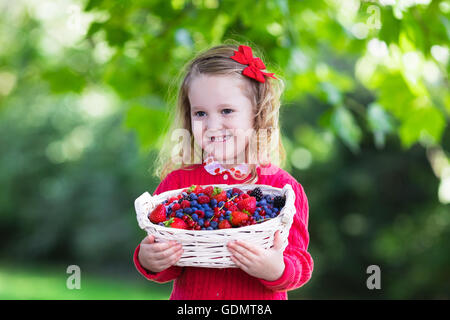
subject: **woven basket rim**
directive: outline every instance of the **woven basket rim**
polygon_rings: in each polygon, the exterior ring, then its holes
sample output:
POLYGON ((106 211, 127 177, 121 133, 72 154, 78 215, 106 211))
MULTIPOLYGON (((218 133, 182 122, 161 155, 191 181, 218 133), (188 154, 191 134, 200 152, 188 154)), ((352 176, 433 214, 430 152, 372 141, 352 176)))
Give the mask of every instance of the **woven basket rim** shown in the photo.
MULTIPOLYGON (((147 232, 147 228, 153 228, 159 232, 186 233, 193 233, 198 235, 205 234, 216 234, 218 233, 233 234, 237 232, 244 232, 248 231, 250 233, 256 231, 263 222, 266 228, 270 224, 277 224, 278 220, 282 219, 284 215, 285 207, 283 207, 277 216, 266 221, 252 225, 235 228, 208 230, 196 230, 172 228, 158 225, 151 222, 148 218, 148 213, 143 213, 141 214, 145 224, 143 229, 147 232)), ((243 189, 253 189, 257 187, 268 189, 282 195, 286 187, 282 188, 274 187, 269 185, 259 184, 246 185, 242 184, 226 185, 228 184, 203 184, 205 185, 198 185, 202 187, 207 186, 219 187, 223 190, 238 188, 244 191, 243 189)), ((179 194, 188 187, 183 188, 175 189, 166 191, 154 196, 150 195, 153 204, 152 209, 167 199, 171 197, 168 195, 174 193, 179 194)))

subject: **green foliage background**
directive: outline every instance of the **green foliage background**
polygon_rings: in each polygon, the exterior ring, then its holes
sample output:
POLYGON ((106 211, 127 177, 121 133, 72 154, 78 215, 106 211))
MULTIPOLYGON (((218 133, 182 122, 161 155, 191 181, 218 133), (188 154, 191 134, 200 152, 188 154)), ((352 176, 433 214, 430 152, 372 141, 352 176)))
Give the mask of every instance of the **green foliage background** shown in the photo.
MULTIPOLYGON (((360 298, 365 299, 448 299, 450 295, 450 198, 449 129, 450 101, 448 74, 450 26, 450 1, 397 1, 277 0, 265 1, 195 0, 152 0, 28 1, 0 2, 0 267, 0 280, 10 278, 9 285, 0 282, 0 296, 4 298, 30 298, 27 288, 12 290, 22 277, 33 284, 27 272, 39 277, 51 277, 36 266, 61 271, 61 286, 65 286, 65 266, 78 264, 84 274, 107 276, 143 286, 141 298, 167 298, 171 287, 150 284, 137 274, 131 260, 133 250, 144 235, 136 223, 132 201, 145 190, 154 190, 160 181, 152 175, 154 159, 168 124, 181 69, 198 51, 231 40, 252 46, 268 67, 286 82, 280 121, 288 160, 285 168, 305 187, 310 207, 310 250, 315 262, 313 277, 305 286, 289 293, 290 299, 360 298), (382 274, 382 290, 368 290, 366 267, 379 264, 382 274), (24 268, 25 273, 14 274, 14 268, 24 268)), ((97 289, 84 296, 67 296, 57 290, 31 298, 127 298, 119 285, 117 297, 97 289)))

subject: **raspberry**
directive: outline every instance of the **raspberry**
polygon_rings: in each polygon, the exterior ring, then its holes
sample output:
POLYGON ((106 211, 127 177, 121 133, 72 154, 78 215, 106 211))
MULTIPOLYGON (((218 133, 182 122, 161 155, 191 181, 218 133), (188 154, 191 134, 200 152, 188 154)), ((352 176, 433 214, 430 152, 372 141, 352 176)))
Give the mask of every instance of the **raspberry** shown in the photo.
POLYGON ((189 208, 190 206, 190 202, 187 200, 183 200, 181 203, 181 208, 189 208))
POLYGON ((198 196, 197 202, 201 204, 206 204, 210 202, 210 198, 207 196, 200 196, 199 198, 198 196))

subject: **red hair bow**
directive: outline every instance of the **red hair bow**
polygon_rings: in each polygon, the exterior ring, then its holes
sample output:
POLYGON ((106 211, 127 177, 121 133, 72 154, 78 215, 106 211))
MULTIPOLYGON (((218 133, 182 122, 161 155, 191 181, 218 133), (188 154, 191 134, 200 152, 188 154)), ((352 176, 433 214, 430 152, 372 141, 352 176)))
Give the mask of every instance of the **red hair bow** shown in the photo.
POLYGON ((266 68, 264 64, 261 59, 257 57, 253 57, 252 53, 252 49, 248 46, 240 45, 238 51, 234 51, 235 54, 232 56, 230 58, 240 63, 248 66, 243 70, 242 74, 263 83, 266 81, 264 76, 268 76, 277 79, 274 75, 274 73, 268 73, 261 71, 266 68))

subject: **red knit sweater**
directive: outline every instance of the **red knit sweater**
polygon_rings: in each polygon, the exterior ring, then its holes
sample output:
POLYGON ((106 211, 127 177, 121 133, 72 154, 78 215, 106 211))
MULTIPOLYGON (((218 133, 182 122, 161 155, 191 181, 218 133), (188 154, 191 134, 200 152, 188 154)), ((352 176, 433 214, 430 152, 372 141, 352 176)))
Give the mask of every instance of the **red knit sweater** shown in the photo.
MULTIPOLYGON (((268 281, 251 276, 238 268, 222 268, 183 267, 173 266, 158 273, 150 272, 141 266, 138 257, 140 246, 139 244, 134 253, 134 263, 138 271, 145 277, 150 280, 161 283, 174 281, 170 299, 179 300, 187 300, 191 299, 208 300, 218 299, 225 300, 240 300, 245 299, 266 300, 287 300, 287 291, 301 287, 310 279, 313 269, 313 261, 307 250, 309 241, 308 226, 308 201, 302 186, 287 172, 271 164, 268 170, 257 167, 258 177, 257 184, 263 184, 281 188, 287 183, 291 184, 296 195, 295 206, 297 210, 290 230, 288 239, 289 243, 284 252, 285 270, 281 277, 274 281, 268 281)), ((203 165, 196 165, 193 170, 187 170, 179 169, 172 172, 162 181, 153 194, 158 194, 170 190, 188 187, 194 184, 204 185, 217 184, 238 184, 243 182, 234 179, 229 175, 224 178, 224 174, 212 175, 206 171, 203 165)))

